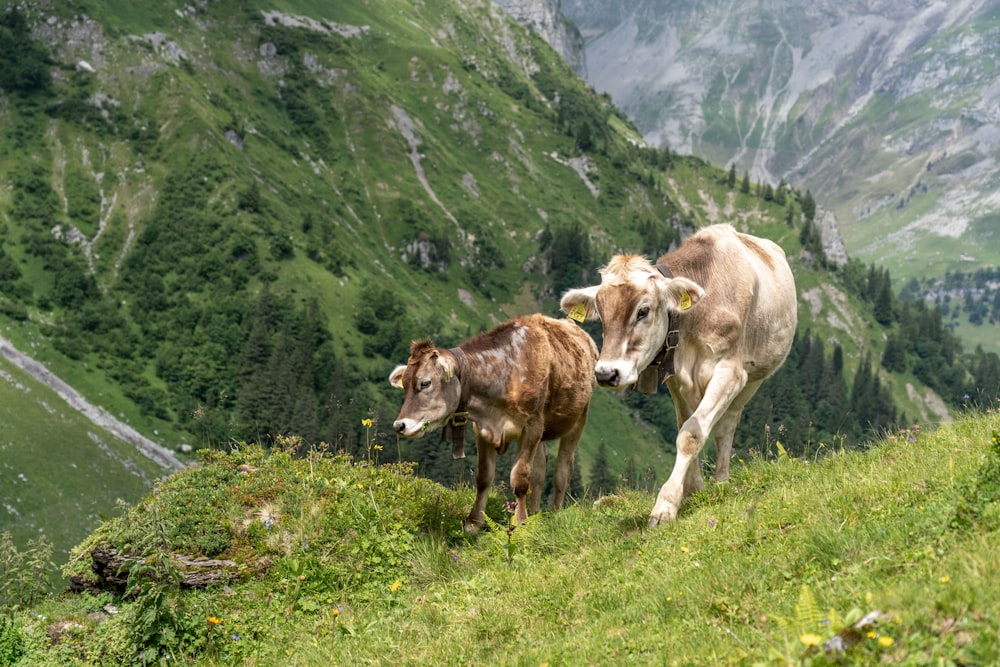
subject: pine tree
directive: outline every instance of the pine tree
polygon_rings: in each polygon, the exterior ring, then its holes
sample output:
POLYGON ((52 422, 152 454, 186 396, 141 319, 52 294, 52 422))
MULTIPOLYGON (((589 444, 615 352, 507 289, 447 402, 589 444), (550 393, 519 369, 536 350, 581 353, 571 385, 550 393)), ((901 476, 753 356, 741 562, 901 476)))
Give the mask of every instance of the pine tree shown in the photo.
POLYGON ((810 191, 808 190, 802 199, 800 205, 804 218, 808 221, 812 222, 815 218, 816 208, 816 204, 810 191))
POLYGON ((591 467, 589 482, 590 482, 590 493, 592 497, 598 497, 604 494, 612 492, 616 486, 615 481, 610 471, 606 444, 602 441, 600 444, 591 467))

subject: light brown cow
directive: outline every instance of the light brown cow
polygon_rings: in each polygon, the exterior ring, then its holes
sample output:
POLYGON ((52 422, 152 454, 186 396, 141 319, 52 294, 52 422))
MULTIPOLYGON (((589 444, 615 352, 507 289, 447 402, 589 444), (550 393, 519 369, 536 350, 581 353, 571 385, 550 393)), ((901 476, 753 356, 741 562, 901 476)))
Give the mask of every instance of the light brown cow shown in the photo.
MULTIPOLYGON (((497 453, 503 454, 514 439, 519 442, 518 459, 511 472, 510 482, 516 498, 515 520, 520 523, 527 519, 529 494, 532 513, 538 511, 545 480, 545 450, 542 441, 560 439, 554 478, 554 508, 561 507, 572 471, 574 454, 588 416, 590 399, 595 385, 594 368, 598 350, 590 336, 570 320, 558 320, 539 315, 518 317, 450 349, 436 348, 430 340, 413 342, 407 366, 398 366, 389 377, 390 384, 405 390, 405 399, 393 428, 401 435, 412 438, 454 422, 460 426, 465 419, 473 422, 478 456, 476 500, 466 522, 466 529, 473 533, 483 526, 487 495, 493 480, 497 453)), ((461 439, 452 455, 464 456, 461 439)))
POLYGON ((715 481, 727 480, 733 439, 743 408, 764 380, 780 367, 789 351, 797 325, 797 307, 794 280, 783 250, 771 241, 736 232, 730 225, 713 225, 700 230, 674 251, 663 256, 655 266, 639 255, 617 255, 603 268, 601 285, 567 291, 561 300, 562 309, 578 319, 600 317, 603 327, 603 348, 594 373, 600 385, 621 388, 652 378, 653 387, 664 380, 672 396, 677 418, 676 460, 672 473, 659 492, 649 519, 649 526, 675 519, 683 498, 704 487, 697 458, 713 428, 717 447, 715 481))

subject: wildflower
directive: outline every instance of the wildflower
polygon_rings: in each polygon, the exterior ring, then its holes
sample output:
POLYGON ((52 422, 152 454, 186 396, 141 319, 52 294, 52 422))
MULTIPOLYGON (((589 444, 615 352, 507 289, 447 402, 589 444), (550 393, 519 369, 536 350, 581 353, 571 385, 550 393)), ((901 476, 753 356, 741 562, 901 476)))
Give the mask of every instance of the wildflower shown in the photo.
POLYGON ((814 646, 820 643, 821 637, 814 633, 806 633, 800 636, 800 641, 807 646, 814 646))
POLYGON ((892 646, 895 640, 890 636, 883 635, 878 638, 879 644, 884 648, 888 648, 892 646))
POLYGON ((216 625, 221 624, 222 620, 214 616, 210 616, 207 618, 207 622, 211 625, 216 625))
POLYGON ((680 549, 681 552, 686 553, 689 551, 689 548, 685 546, 681 546, 680 549))
POLYGON ((377 444, 376 443, 373 447, 373 449, 377 451, 381 451, 383 448, 381 445, 377 444))
POLYGON ((391 592, 395 592, 399 590, 403 585, 404 584, 400 581, 402 580, 396 579, 390 586, 390 588, 391 592))
POLYGON ((231 640, 234 641, 239 641, 240 639, 240 635, 237 633, 233 633, 231 636, 231 640))
POLYGON ((373 426, 373 421, 371 418, 367 418, 362 420, 361 424, 367 428, 369 428, 373 426))
POLYGON ((338 606, 332 610, 332 614, 334 618, 338 617, 339 616, 341 612, 341 608, 338 606))
POLYGON ((714 527, 716 525, 716 521, 714 519, 710 519, 709 521, 709 525, 710 527, 714 527))
POLYGON ((866 634, 867 637, 870 638, 875 638, 876 636, 876 632, 875 634, 874 630, 869 630, 866 634))
POLYGON ((946 575, 941 577, 940 578, 940 582, 943 583, 947 583, 950 581, 950 577, 946 575))
POLYGON ((505 510, 510 513, 514 513, 516 509, 516 502, 512 501, 506 501, 504 505, 505 510))

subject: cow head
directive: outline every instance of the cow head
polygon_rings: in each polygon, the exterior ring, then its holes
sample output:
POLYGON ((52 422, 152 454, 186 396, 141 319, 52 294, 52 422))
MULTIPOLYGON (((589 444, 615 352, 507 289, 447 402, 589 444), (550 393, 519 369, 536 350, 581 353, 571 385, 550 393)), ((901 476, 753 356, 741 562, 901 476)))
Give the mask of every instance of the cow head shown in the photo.
POLYGON ((442 427, 458 407, 461 396, 461 385, 456 373, 456 363, 453 355, 438 350, 430 341, 415 341, 411 346, 410 355, 407 365, 397 367, 389 376, 390 384, 404 390, 405 396, 399 415, 393 425, 395 431, 406 437, 416 437, 428 431, 442 427))
POLYGON ((614 257, 601 272, 602 280, 600 285, 570 290, 563 295, 560 305, 563 311, 578 319, 601 319, 603 327, 603 345, 595 370, 596 381, 602 386, 619 388, 633 384, 662 348, 668 332, 669 312, 684 312, 699 302, 705 293, 699 285, 684 277, 667 278, 645 258, 635 255, 620 255, 614 257))

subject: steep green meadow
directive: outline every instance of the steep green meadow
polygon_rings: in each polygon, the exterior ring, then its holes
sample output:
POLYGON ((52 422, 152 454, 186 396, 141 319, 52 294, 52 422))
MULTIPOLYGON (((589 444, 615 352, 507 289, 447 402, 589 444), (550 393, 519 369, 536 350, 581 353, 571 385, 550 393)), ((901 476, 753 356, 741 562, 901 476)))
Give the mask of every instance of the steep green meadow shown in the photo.
POLYGON ((490 495, 491 530, 470 538, 458 528, 472 491, 443 488, 397 468, 315 452, 303 459, 253 448, 226 454, 205 452, 205 465, 169 478, 139 505, 101 527, 80 547, 65 571, 92 580, 89 551, 100 544, 147 555, 131 567, 130 588, 136 595, 84 593, 55 597, 15 611, 0 629, 0 657, 15 665, 181 664, 216 665, 328 665, 332 664, 503 665, 637 664, 648 665, 995 664, 1000 657, 1000 628, 994 611, 1000 604, 1000 416, 994 410, 930 432, 906 431, 888 435, 863 451, 835 451, 809 459, 788 458, 777 448, 735 466, 732 480, 691 497, 675 523, 650 530, 644 528, 652 494, 627 492, 537 515, 510 531, 503 490, 490 495), (227 584, 187 590, 172 582, 169 555, 178 553, 231 560, 227 584))
POLYGON ((166 474, 161 467, 112 434, 93 423, 66 404, 61 397, 4 358, 0 356, 0 504, 11 516, 9 521, 0 522, 0 532, 8 532, 16 544, 26 544, 29 539, 44 538, 56 547, 55 560, 64 561, 71 547, 84 538, 112 513, 118 498, 135 503, 148 493, 149 486, 166 474), (33 434, 29 444, 22 439, 23 432, 33 434))
MULTIPOLYGON (((887 374, 877 363, 886 338, 862 272, 826 267, 801 240, 808 225, 794 186, 779 193, 787 204, 727 183, 726 172, 701 160, 647 147, 611 101, 583 83, 541 39, 515 24, 488 0, 361 3, 222 1, 193 6, 170 2, 147 6, 97 0, 80 7, 42 2, 2 14, 0 119, 11 131, 0 134, 0 312, 5 336, 89 399, 167 448, 229 449, 299 437, 301 454, 315 444, 365 458, 371 441, 365 418, 384 447, 380 458, 417 461, 419 473, 441 481, 470 479, 475 457, 453 463, 433 436, 398 443, 385 436, 401 402, 386 376, 406 358, 410 340, 428 337, 447 347, 520 313, 558 314, 556 299, 564 289, 597 281, 596 269, 618 250, 657 256, 696 228, 721 221, 777 241, 785 249, 799 285, 800 338, 841 356, 834 381, 848 387, 870 355, 880 384, 913 423, 945 421, 970 380, 960 356, 942 408, 911 369, 887 374)), ((612 480, 632 471, 662 483, 672 465, 674 429, 670 401, 601 392, 581 442, 577 481, 586 488, 603 447, 612 480)), ((883 425, 850 405, 822 406, 848 423, 812 424, 811 404, 778 395, 782 389, 816 385, 791 368, 741 434, 741 453, 763 450, 771 426, 822 434, 825 445, 861 437, 883 425)), ((42 431, 29 420, 12 419, 5 424, 20 451, 34 451, 42 431)), ((129 502, 141 495, 129 479, 105 482, 100 471, 66 483, 107 487, 129 502)), ((77 535, 90 518, 62 511, 46 516, 50 535, 77 535)), ((104 460, 97 446, 78 432, 62 432, 53 450, 76 447, 88 460, 104 460)), ((25 455, 15 473, 38 480, 49 471, 25 455)), ((0 510, 0 531, 16 525, 20 500, 0 510)), ((11 414, 33 414, 23 393, 12 391, 11 414)), ((943 368, 931 339, 931 369, 943 368)))

